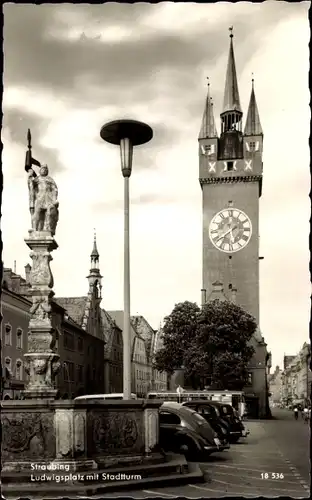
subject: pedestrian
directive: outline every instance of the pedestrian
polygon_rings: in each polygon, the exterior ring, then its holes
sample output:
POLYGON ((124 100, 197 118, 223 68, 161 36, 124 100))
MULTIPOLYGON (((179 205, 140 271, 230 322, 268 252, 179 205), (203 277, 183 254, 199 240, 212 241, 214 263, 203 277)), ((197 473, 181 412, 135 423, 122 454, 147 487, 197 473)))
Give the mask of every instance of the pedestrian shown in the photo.
POLYGON ((309 410, 307 406, 306 405, 303 411, 304 418, 304 422, 307 423, 308 423, 309 417, 309 410))
POLYGON ((295 406, 293 412, 294 410, 294 416, 295 420, 298 420, 298 410, 297 406, 295 406))

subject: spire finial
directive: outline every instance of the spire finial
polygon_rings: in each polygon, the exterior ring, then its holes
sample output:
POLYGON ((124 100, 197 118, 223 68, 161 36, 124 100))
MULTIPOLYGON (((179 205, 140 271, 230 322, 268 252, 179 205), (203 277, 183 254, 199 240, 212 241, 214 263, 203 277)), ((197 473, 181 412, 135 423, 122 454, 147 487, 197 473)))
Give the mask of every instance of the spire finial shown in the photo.
POLYGON ((233 26, 231 26, 230 28, 229 26, 230 35, 229 35, 231 39, 232 39, 234 35, 233 34, 233 26))
POLYGON ((251 82, 252 80, 252 88, 254 88, 254 73, 252 72, 251 74, 252 78, 251 82))
POLYGON ((210 84, 209 77, 206 77, 208 89, 210 86, 210 84))
POLYGON ((96 230, 94 227, 94 238, 93 249, 91 255, 91 260, 93 256, 94 257, 98 258, 99 256, 98 250, 97 249, 96 234, 96 230))

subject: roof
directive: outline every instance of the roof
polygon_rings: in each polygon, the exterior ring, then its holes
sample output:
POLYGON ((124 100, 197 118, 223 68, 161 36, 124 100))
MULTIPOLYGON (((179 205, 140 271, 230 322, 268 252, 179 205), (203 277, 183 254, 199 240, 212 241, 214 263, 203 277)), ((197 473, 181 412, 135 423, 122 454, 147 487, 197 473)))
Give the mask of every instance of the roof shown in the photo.
POLYGON ((230 111, 237 111, 242 112, 238 88, 235 59, 233 44, 233 35, 230 35, 230 45, 226 76, 223 106, 222 113, 230 111))
POLYGON ((96 235, 94 235, 94 239, 93 248, 91 255, 91 259, 92 257, 96 258, 99 258, 99 254, 98 252, 96 239, 96 235))
POLYGON ((208 83, 208 90, 205 105, 202 121, 201 127, 199 135, 199 139, 211 138, 215 138, 218 136, 215 124, 213 109, 213 104, 210 95, 210 86, 208 83))
POLYGON ((140 315, 134 315, 136 316, 131 316, 130 320, 133 327, 139 336, 145 340, 146 344, 146 349, 148 357, 150 356, 151 352, 152 342, 155 336, 155 331, 144 317, 140 315))
MULTIPOLYGON (((123 331, 124 311, 120 310, 116 310, 118 311, 106 311, 109 315, 114 321, 121 331, 123 331)), ((139 336, 135 329, 130 320, 130 327, 131 341, 131 345, 133 345, 134 337, 139 336)))
POLYGON ((248 110, 245 127, 244 133, 246 136, 261 135, 263 134, 257 105, 255 96, 254 87, 254 82, 252 79, 252 87, 249 105, 248 110))
POLYGON ((74 322, 81 326, 85 311, 87 301, 87 297, 86 296, 82 297, 60 297, 54 298, 54 301, 66 310, 67 314, 74 320, 74 322))

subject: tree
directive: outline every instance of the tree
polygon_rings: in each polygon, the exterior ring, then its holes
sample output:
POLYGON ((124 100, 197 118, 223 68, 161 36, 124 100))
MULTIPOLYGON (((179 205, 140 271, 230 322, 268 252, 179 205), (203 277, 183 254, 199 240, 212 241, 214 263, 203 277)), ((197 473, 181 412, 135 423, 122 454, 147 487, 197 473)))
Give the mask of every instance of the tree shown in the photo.
POLYGON ((197 304, 186 301, 186 302, 176 304, 171 314, 164 319, 163 336, 163 348, 156 353, 154 365, 160 371, 165 371, 171 374, 176 370, 184 366, 185 354, 191 346, 195 337, 198 324, 198 316, 200 312, 200 309, 197 304))
POLYGON ((230 302, 216 299, 204 305, 201 310, 195 303, 186 302, 176 305, 171 314, 165 318, 164 333, 164 346, 156 356, 155 364, 157 369, 171 373, 178 368, 184 367, 186 376, 190 381, 193 388, 202 388, 207 380, 212 389, 221 389, 241 390, 246 382, 248 373, 247 368, 254 351, 249 342, 255 332, 257 325, 253 317, 246 312, 240 307, 230 302))

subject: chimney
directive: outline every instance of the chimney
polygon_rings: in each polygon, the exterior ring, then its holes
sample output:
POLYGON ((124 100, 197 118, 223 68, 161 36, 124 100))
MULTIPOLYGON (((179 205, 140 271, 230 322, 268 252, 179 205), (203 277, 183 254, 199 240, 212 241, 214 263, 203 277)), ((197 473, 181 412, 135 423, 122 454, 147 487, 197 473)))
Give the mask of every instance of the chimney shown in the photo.
POLYGON ((30 276, 31 268, 30 264, 26 264, 25 267, 25 275, 26 283, 29 287, 30 283, 30 276))
POLYGON ((203 306, 206 302, 206 294, 207 290, 205 289, 201 289, 201 305, 203 306))

